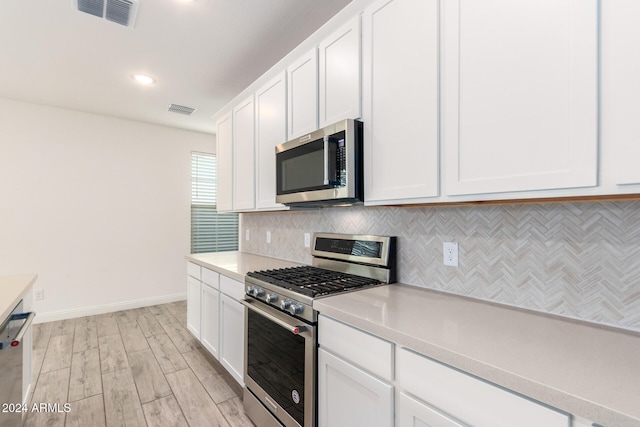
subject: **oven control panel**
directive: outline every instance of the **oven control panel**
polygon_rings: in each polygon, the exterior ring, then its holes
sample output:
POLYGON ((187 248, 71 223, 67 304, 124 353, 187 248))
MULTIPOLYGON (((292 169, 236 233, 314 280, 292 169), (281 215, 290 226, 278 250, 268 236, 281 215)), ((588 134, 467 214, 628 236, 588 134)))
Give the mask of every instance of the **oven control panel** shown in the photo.
POLYGON ((246 289, 246 294, 249 296, 289 314, 314 323, 318 319, 314 319, 314 312, 310 304, 307 304, 296 299, 273 290, 267 289, 258 285, 251 285, 247 284, 246 289))

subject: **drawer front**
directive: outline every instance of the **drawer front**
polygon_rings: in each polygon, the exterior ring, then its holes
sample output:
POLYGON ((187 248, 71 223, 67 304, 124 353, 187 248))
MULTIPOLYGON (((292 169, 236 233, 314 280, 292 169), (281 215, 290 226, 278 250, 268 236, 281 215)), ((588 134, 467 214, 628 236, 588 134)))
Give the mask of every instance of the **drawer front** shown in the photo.
POLYGON ((187 262, 187 271, 188 275, 197 278, 199 281, 201 278, 201 268, 200 266, 196 264, 191 262, 187 262))
POLYGON ((422 426, 439 427, 468 427, 447 415, 443 414, 426 404, 404 393, 400 392, 397 396, 396 405, 396 425, 400 427, 418 427, 422 426))
POLYGON ((398 349, 396 359, 397 386, 417 397, 438 410, 451 415, 462 422, 475 427, 541 427, 568 427, 570 419, 568 415, 527 399, 494 385, 405 349, 398 349))
POLYGON ((202 268, 201 272, 202 276, 202 281, 209 286, 215 289, 219 290, 220 286, 219 281, 220 283, 220 276, 217 272, 210 270, 206 268, 202 268))
POLYGON ((245 294, 244 289, 244 283, 235 280, 223 275, 220 275, 220 291, 239 301, 243 299, 245 294))
POLYGON ((362 331, 324 316, 319 316, 318 339, 321 347, 355 364, 378 377, 389 381, 393 381, 393 344, 362 331))

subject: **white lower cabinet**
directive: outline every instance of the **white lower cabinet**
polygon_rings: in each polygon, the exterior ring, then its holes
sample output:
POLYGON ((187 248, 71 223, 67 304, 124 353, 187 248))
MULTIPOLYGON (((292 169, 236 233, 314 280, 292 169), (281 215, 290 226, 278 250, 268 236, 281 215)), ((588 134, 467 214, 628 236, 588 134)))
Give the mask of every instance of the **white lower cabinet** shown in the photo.
POLYGON ((188 263, 187 290, 187 329, 198 339, 200 339, 201 313, 201 292, 200 267, 192 263, 188 263))
POLYGON ((393 386, 326 351, 321 348, 318 352, 318 419, 319 427, 350 427, 354 426, 385 427, 393 426, 393 386))
POLYGON ((244 283, 219 274, 206 268, 198 266, 193 263, 188 263, 187 328, 201 343, 222 365, 240 385, 244 386, 244 346, 245 324, 244 307, 239 301, 243 299, 244 293, 244 283))
POLYGON ((349 427, 353 426, 400 427, 582 427, 590 424, 580 421, 570 415, 443 364, 366 332, 320 314, 318 325, 318 426, 323 427, 349 427))
POLYGON ((220 291, 213 287, 203 284, 201 298, 201 343, 216 359, 220 359, 219 353, 220 339, 220 291))
POLYGON ((570 425, 570 416, 518 395, 406 349, 398 349, 396 353, 396 385, 398 389, 410 393, 441 414, 448 414, 453 422, 458 422, 458 424, 442 424, 443 426, 456 425, 480 427, 541 427, 566 427, 570 425))
POLYGON ((244 347, 245 325, 244 306, 238 301, 243 298, 244 292, 244 284, 229 278, 221 275, 220 286, 221 291, 220 300, 220 355, 219 359, 224 368, 242 385, 244 385, 244 347))
POLYGON ((318 354, 318 427, 346 427, 357 426, 388 427, 393 426, 394 408, 393 385, 391 384, 393 372, 393 344, 369 334, 324 316, 320 316, 318 330, 319 349, 318 354))
POLYGON ((579 417, 572 417, 572 422, 571 427, 605 427, 598 424, 579 417))
POLYGON ((404 427, 468 427, 449 416, 440 412, 423 402, 413 397, 402 392, 398 392, 396 403, 396 425, 404 427))

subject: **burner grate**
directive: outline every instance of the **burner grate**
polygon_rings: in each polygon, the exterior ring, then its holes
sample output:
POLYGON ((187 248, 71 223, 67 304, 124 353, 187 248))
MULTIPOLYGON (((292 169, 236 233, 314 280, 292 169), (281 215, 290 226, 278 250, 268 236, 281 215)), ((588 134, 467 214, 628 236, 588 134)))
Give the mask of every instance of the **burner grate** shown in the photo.
POLYGON ((320 268, 307 266, 296 267, 272 270, 265 270, 247 273, 250 276, 275 285, 284 288, 309 296, 314 297, 326 295, 341 292, 350 289, 380 284, 381 282, 378 280, 320 268))

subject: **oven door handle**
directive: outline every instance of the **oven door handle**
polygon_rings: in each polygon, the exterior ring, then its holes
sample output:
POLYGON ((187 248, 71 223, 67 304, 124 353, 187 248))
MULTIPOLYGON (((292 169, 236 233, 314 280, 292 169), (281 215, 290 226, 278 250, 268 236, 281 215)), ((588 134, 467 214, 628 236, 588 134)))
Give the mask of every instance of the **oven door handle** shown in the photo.
POLYGON ((294 323, 290 323, 284 320, 272 315, 261 309, 255 306, 254 307, 255 302, 251 300, 241 300, 240 303, 249 309, 263 316, 269 320, 275 323, 284 328, 293 334, 298 335, 306 330, 306 326, 300 325, 294 323))

